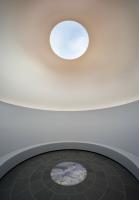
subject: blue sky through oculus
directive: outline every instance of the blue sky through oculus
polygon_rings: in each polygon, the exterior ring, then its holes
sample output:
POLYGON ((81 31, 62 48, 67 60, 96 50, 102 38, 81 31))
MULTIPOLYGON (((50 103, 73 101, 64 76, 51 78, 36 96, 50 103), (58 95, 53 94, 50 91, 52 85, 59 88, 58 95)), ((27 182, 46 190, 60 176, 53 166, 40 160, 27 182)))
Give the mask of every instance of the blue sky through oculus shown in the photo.
POLYGON ((89 38, 88 34, 86 30, 80 23, 73 21, 63 21, 55 26, 52 30, 50 37, 50 44, 52 49, 55 53, 55 54, 64 59, 68 59, 70 60, 78 58, 83 55, 86 51, 88 47, 89 43, 89 38))

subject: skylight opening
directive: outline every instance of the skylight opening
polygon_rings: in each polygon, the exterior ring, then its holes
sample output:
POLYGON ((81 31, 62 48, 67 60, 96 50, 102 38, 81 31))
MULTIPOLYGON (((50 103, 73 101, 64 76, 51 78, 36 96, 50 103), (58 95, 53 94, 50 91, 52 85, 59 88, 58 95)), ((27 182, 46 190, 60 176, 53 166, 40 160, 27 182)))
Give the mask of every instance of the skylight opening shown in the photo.
POLYGON ((76 59, 80 57, 87 51, 89 44, 89 38, 88 33, 84 26, 83 26, 79 23, 75 21, 63 21, 59 23, 52 29, 50 36, 50 45, 54 53, 58 56, 63 59, 71 60, 76 59))

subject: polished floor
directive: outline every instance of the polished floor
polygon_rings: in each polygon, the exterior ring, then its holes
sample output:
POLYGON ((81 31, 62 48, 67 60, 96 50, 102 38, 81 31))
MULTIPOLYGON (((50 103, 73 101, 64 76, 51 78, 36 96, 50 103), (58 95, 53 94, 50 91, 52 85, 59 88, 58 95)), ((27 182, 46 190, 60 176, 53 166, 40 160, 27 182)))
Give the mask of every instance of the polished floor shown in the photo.
POLYGON ((84 151, 72 150, 62 150, 48 153, 37 156, 22 163, 16 167, 4 176, 0 181, 0 200, 139 200, 139 182, 127 170, 117 163, 103 156, 93 153, 84 151), (76 185, 70 186, 66 186, 60 185, 54 182, 51 177, 51 171, 57 164, 63 162, 74 162, 79 163, 84 166, 87 171, 87 175, 84 181, 76 185))

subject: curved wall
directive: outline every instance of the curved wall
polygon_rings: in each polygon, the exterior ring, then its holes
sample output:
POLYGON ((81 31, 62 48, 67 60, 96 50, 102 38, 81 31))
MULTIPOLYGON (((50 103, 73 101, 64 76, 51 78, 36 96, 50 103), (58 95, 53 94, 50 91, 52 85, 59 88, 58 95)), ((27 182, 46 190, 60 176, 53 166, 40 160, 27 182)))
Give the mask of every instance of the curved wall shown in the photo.
POLYGON ((34 156, 44 153, 57 150, 70 149, 76 149, 88 151, 98 153, 114 160, 118 162, 126 168, 138 179, 139 179, 139 159, 138 157, 131 154, 120 149, 112 148, 108 146, 99 144, 88 143, 74 142, 57 142, 59 143, 54 143, 40 144, 12 152, 4 156, 0 159, 0 178, 7 173, 7 172, 18 164, 34 156))
POLYGON ((139 25, 138 21, 139 17, 139 1, 135 0, 99 0, 95 1, 91 0, 37 0, 2 0, 0 3, 0 101, 11 103, 16 105, 47 110, 75 110, 91 110, 121 105, 139 100, 139 86, 138 82, 139 72, 139 61, 138 57, 139 47, 139 25), (50 46, 50 34, 54 26, 58 23, 65 20, 74 20, 80 23, 87 29, 89 36, 89 46, 87 51, 84 55, 77 59, 68 61, 60 58, 53 53, 50 46))
MULTIPOLYGON (((71 142, 95 144, 100 144, 100 146, 105 146, 109 149, 113 149, 120 153, 131 160, 138 169, 139 165, 139 125, 138 121, 139 117, 139 102, 135 102, 127 105, 100 110, 89 111, 79 112, 58 112, 35 110, 11 105, 3 103, 0 103, 0 162, 2 163, 3 159, 7 157, 8 159, 8 155, 12 155, 12 152, 19 152, 23 149, 29 148, 35 145, 52 143, 71 142)), ((112 150, 108 156, 114 159, 114 154, 112 150)), ((136 177, 139 178, 138 171, 137 169, 136 177)))

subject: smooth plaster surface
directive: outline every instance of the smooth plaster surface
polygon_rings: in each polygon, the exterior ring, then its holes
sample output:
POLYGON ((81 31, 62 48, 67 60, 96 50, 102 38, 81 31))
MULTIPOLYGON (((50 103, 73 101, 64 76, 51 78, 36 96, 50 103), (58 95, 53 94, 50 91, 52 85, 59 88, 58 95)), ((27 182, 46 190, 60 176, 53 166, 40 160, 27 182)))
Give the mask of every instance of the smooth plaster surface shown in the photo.
POLYGON ((106 109, 91 111, 69 112, 60 112, 36 110, 32 109, 15 106, 0 102, 0 163, 1 169, 0 176, 4 175, 7 171, 17 164, 30 157, 52 150, 65 149, 77 149, 93 151, 109 157, 120 163, 128 169, 139 179, 139 125, 138 121, 139 117, 139 102, 132 103, 122 106, 106 109))
POLYGON ((20 107, 0 102, 0 158, 12 152, 32 146, 44 143, 67 142, 73 141, 82 142, 97 143, 118 149, 118 148, 139 158, 139 101, 122 106, 91 111, 77 112, 54 112, 30 109, 24 107, 30 107, 55 110, 82 110, 109 107, 134 101, 139 99, 139 86, 138 82, 139 72, 139 37, 139 0, 99 0, 95 1, 89 0, 49 0, 0 0, 0 101, 25 106, 20 107), (86 26, 90 34, 90 45, 87 53, 78 60, 71 62, 66 62, 56 57, 51 50, 49 44, 49 37, 52 27, 59 22, 71 18, 76 20, 86 26))
POLYGON ((139 0, 81 0, 23 0, 0 0, 0 99, 1 101, 27 107, 38 108, 49 110, 82 110, 109 107, 135 101, 139 99, 139 86, 138 82, 139 72, 139 18, 139 0), (49 41, 51 31, 54 26, 64 20, 74 20, 79 22, 87 28, 90 40, 88 51, 83 56, 76 60, 72 61, 66 61, 59 58, 52 52, 49 41))
POLYGON ((120 148, 134 155, 139 156, 139 147, 138 149, 139 141, 139 102, 136 102, 122 106, 106 109, 93 111, 75 112, 61 112, 45 111, 29 109, 16 106, 9 105, 4 103, 0 103, 0 156, 3 156, 13 151, 22 149, 30 146, 39 144, 44 143, 49 143, 69 141, 73 141, 98 143, 103 145, 107 145, 111 147, 120 148))

